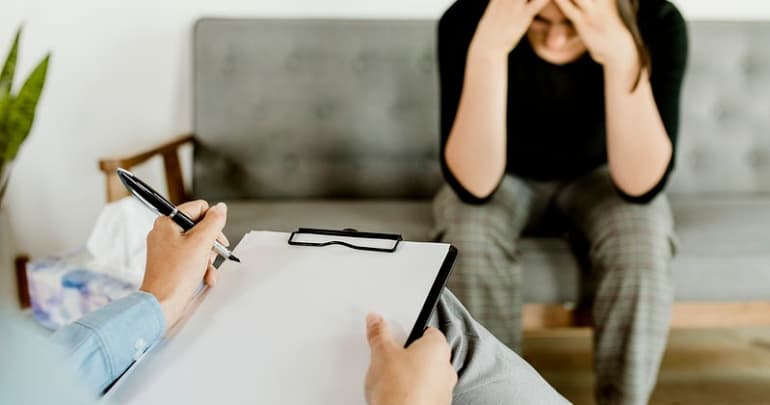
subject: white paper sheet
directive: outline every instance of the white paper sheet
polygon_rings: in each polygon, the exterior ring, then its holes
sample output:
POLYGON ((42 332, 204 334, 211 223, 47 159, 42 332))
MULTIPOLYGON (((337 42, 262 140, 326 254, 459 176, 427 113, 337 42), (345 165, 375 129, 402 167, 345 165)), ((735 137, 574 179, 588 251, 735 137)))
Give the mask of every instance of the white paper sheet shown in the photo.
POLYGON ((235 249, 243 264, 228 262, 221 267, 217 285, 174 336, 157 347, 113 393, 112 398, 119 404, 302 404, 365 404, 363 386, 370 355, 365 336, 365 317, 368 312, 378 312, 390 321, 398 340, 404 343, 416 320, 449 250, 448 244, 402 242, 395 253, 365 252, 340 246, 316 247, 291 246, 286 243, 290 234, 271 232, 250 232, 235 249))

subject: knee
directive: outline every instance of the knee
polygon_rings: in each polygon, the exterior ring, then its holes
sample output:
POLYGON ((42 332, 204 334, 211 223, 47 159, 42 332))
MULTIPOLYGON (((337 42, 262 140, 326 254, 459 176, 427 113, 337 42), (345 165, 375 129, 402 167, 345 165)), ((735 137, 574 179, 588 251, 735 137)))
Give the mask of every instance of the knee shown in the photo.
POLYGON ((439 225, 447 224, 471 222, 480 220, 483 216, 484 211, 490 207, 486 204, 469 204, 462 200, 449 185, 444 185, 434 199, 433 204, 434 217, 439 225))
POLYGON ((622 271, 626 277, 633 277, 634 272, 638 278, 667 276, 669 263, 674 253, 675 240, 670 211, 667 204, 657 203, 643 205, 624 203, 608 209, 604 214, 594 238, 591 242, 591 257, 594 267, 598 266, 608 270, 615 269, 622 271))
POLYGON ((647 221, 632 221, 617 227, 616 234, 609 236, 601 243, 594 244, 591 249, 591 265, 596 277, 596 292, 599 297, 605 296, 644 299, 655 297, 656 307, 667 307, 673 297, 673 282, 671 277, 670 264, 673 253, 673 245, 672 234, 666 229, 647 221))
POLYGON ((499 239, 512 239, 512 225, 509 219, 511 215, 501 206, 489 203, 485 204, 470 204, 461 200, 452 189, 446 186, 437 196, 434 202, 434 217, 436 224, 437 234, 453 242, 459 237, 463 239, 471 239, 481 242, 486 243, 499 239))

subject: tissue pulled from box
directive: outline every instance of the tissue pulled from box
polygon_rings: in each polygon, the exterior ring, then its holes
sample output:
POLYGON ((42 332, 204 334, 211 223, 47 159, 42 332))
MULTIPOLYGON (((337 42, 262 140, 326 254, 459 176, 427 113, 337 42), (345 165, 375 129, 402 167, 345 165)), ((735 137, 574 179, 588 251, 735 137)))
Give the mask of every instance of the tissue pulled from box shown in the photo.
POLYGON ((146 236, 152 228, 156 215, 139 201, 132 197, 127 197, 109 204, 103 208, 89 237, 86 246, 98 268, 109 275, 134 285, 140 285, 143 278, 146 258, 146 236))

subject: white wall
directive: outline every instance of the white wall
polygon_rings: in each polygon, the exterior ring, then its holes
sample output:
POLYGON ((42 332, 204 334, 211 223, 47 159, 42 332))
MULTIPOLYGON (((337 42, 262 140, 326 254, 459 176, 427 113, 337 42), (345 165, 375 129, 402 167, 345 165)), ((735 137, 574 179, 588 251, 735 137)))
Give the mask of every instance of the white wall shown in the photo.
MULTIPOLYGON (((191 129, 190 70, 190 39, 192 22, 199 16, 260 16, 437 18, 452 0, 176 0, 120 0, 3 0, 0 10, 0 53, 4 56, 14 30, 21 20, 26 24, 19 70, 25 74, 47 49, 54 52, 48 83, 33 132, 18 158, 6 202, 13 232, 20 250, 37 256, 82 245, 104 200, 103 178, 97 169, 97 158, 137 150, 191 129)), ((679 5, 690 19, 770 19, 770 3, 766 0, 680 0, 679 5)), ((138 172, 157 184, 161 183, 159 162, 138 172)))

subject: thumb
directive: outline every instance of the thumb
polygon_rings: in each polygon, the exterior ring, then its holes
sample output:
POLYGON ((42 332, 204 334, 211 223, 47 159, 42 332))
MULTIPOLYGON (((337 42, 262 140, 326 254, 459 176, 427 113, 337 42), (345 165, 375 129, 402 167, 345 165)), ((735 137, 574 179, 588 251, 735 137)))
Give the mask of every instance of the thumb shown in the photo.
POLYGON ((227 208, 225 204, 221 202, 205 211, 202 220, 195 225, 187 234, 191 238, 198 240, 202 243, 213 244, 225 226, 227 213, 227 208))
POLYGON ((366 319, 367 333, 367 339, 373 356, 378 353, 384 350, 388 350, 395 345, 388 323, 380 315, 371 313, 368 314, 366 319))

